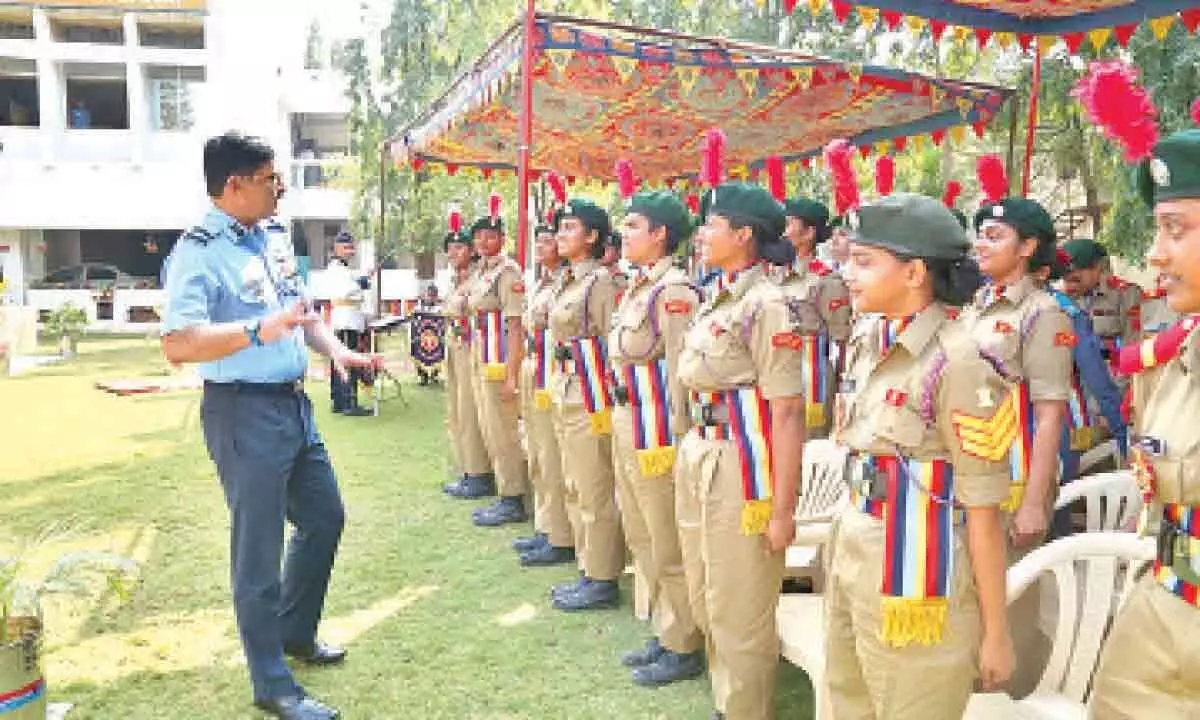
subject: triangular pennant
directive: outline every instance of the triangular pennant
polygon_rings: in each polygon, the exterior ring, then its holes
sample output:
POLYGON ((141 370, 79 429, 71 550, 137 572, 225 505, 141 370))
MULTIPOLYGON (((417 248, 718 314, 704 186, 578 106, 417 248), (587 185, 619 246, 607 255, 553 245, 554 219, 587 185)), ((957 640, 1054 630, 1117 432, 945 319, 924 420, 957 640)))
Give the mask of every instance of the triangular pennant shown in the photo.
POLYGON ((615 70, 623 83, 628 83, 631 76, 638 66, 638 59, 631 57, 613 55, 611 60, 615 70))
POLYGON ((946 130, 937 130, 931 133, 931 139, 935 146, 941 146, 944 141, 946 134, 946 130))
POLYGON ((1043 55, 1047 54, 1051 51, 1058 41, 1058 38, 1053 36, 1039 36, 1037 40, 1039 50, 1043 55))
POLYGON ((832 10, 838 22, 844 24, 847 20, 852 9, 853 9, 850 3, 843 0, 832 0, 832 10))
POLYGON ((1063 37, 1069 51, 1073 55, 1078 53, 1086 36, 1086 34, 1082 32, 1067 33, 1063 37))
POLYGON ((1112 34, 1112 29, 1107 27, 1103 27, 1094 29, 1088 32, 1089 39, 1095 50, 1099 51, 1104 48, 1112 34))
POLYGON ((445 163, 445 175, 452 177, 458 173, 459 167, 456 163, 445 163))
POLYGON ((813 165, 817 171, 821 171, 825 169, 825 164, 822 155, 817 155, 812 158, 813 165))
POLYGON ((803 163, 794 161, 786 163, 785 168, 785 172, 789 175, 794 175, 799 172, 802 168, 803 163))
POLYGON ((965 128, 962 126, 954 126, 949 129, 949 134, 951 139, 955 145, 961 145, 965 138, 965 128))
POLYGON ((970 113, 973 107, 972 101, 966 97, 956 97, 955 103, 963 119, 966 120, 970 113))
POLYGON ((882 15, 886 28, 890 31, 895 31, 903 19, 903 13, 892 10, 883 10, 882 15))
POLYGON ((1001 49, 1006 50, 1011 46, 1016 39, 1015 34, 1008 32, 999 32, 995 34, 995 42, 1001 49))
POLYGON ((1132 23, 1116 27, 1114 32, 1119 44, 1124 48, 1127 47, 1133 35, 1136 31, 1138 27, 1136 23, 1132 23))
POLYGON ((1149 24, 1155 36, 1159 41, 1163 41, 1176 19, 1175 15, 1170 15, 1150 20, 1149 24))
POLYGON ((813 157, 809 156, 801 159, 800 163, 802 167, 806 170, 811 169, 813 162, 813 157))
POLYGON ((869 30, 875 26, 878 21, 880 11, 876 8, 858 6, 857 10, 860 20, 861 25, 865 28, 869 30))
POLYGON ((932 19, 929 22, 932 35, 935 41, 940 41, 942 38, 949 24, 942 20, 932 19))
POLYGON ((963 26, 954 26, 952 30, 955 40, 960 45, 964 45, 966 41, 970 36, 971 32, 970 28, 963 26))
POLYGON ((914 148, 919 151, 924 149, 926 142, 926 136, 922 135, 915 135, 917 136, 912 136, 911 141, 914 148))
POLYGON ((1023 51, 1028 52, 1033 42, 1033 36, 1026 33, 1022 33, 1017 36, 1018 42, 1023 51))
POLYGON ((875 143, 874 148, 875 153, 879 155, 885 155, 889 153, 891 148, 891 143, 887 140, 882 140, 875 143))
POLYGON ((1195 33, 1200 26, 1200 9, 1193 9, 1189 10, 1183 10, 1180 14, 1181 20, 1190 33, 1195 33))
POLYGON ((738 79, 744 87, 748 96, 752 98, 756 96, 759 77, 758 70, 753 68, 742 68, 735 71, 738 79))
POLYGON ((904 136, 901 136, 894 138, 892 142, 893 146, 897 152, 902 152, 906 149, 908 142, 908 138, 904 136))
POLYGON ((700 67, 692 65, 677 65, 674 69, 675 76, 679 83, 683 95, 690 94, 700 75, 700 67))
POLYGON ((485 167, 481 169, 481 174, 485 180, 489 180, 493 177, 494 169, 490 167, 485 167))
POLYGON ((986 121, 982 121, 976 123, 972 126, 975 133, 978 138, 982 139, 984 136, 987 124, 986 121))
POLYGON ((865 144, 858 146, 859 153, 864 160, 869 157, 871 150, 871 146, 868 144, 865 144))
POLYGON ((855 85, 860 83, 863 72, 863 67, 862 63, 847 63, 845 68, 850 78, 855 85))
POLYGON ((931 104, 935 110, 941 107, 948 94, 945 90, 935 85, 930 88, 931 104))
MULTIPOLYGON (((818 15, 824 5, 824 0, 808 0, 808 5, 812 15, 818 15)), ((794 6, 796 3, 792 0, 785 0, 785 8, 789 2, 794 6)), ((790 14, 791 10, 789 7, 788 11, 790 14)))
POLYGON ((795 69, 795 73, 796 77, 802 90, 808 90, 812 85, 814 73, 814 68, 811 66, 806 66, 795 69))
POLYGON ((909 16, 906 20, 910 33, 916 38, 919 37, 925 26, 927 21, 923 18, 918 16, 909 16))
POLYGON ((570 49, 547 49, 546 54, 560 75, 564 74, 569 66, 574 56, 574 51, 570 49))
POLYGON ((992 36, 992 31, 985 28, 975 28, 974 31, 978 47, 981 49, 985 48, 989 40, 992 36))

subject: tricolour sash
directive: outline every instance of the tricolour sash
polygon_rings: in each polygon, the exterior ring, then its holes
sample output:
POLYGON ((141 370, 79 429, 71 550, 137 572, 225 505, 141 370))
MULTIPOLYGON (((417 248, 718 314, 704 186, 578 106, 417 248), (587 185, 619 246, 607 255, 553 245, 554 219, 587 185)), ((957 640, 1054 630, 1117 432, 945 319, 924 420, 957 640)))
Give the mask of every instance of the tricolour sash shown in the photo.
POLYGON ((549 377, 551 348, 550 339, 550 331, 546 328, 533 330, 534 358, 534 377, 535 385, 534 398, 535 410, 548 410, 551 406, 551 397, 546 385, 549 377))
POLYGON ((703 438, 714 440, 732 440, 738 449, 744 502, 741 520, 741 532, 747 536, 764 533, 770 520, 772 509, 774 480, 771 455, 772 443, 770 405, 756 386, 709 393, 692 393, 693 402, 701 405, 726 406, 729 422, 698 425, 697 429, 703 438))
POLYGON ((676 453, 673 430, 671 426, 669 388, 665 358, 649 363, 623 366, 618 370, 622 385, 627 389, 632 418, 634 444, 642 476, 648 478, 668 475, 674 466, 676 453))
POLYGON ((802 373, 806 403, 806 426, 811 429, 823 429, 827 422, 826 408, 828 403, 830 364, 828 336, 821 334, 801 335, 802 373))
POLYGON ((506 323, 500 310, 478 311, 477 315, 476 324, 478 334, 480 359, 483 371, 483 377, 489 381, 503 381, 506 376, 507 346, 505 335, 506 323))
MULTIPOLYGON (((1193 557, 1200 557, 1200 506, 1196 506, 1169 503, 1163 505, 1163 517, 1164 525, 1169 524, 1178 530, 1178 535, 1170 540, 1173 546, 1169 549, 1171 557, 1181 552, 1186 556, 1181 562, 1191 562, 1193 557)), ((1161 548, 1153 567, 1155 580, 1166 589, 1192 606, 1200 607, 1200 585, 1194 584, 1179 577, 1171 566, 1163 562, 1163 555, 1161 548)))
POLYGON ((611 435, 612 429, 611 410, 613 402, 607 378, 607 352, 605 340, 598 336, 577 337, 570 341, 570 345, 575 367, 575 372, 579 379, 585 409, 591 417, 591 428, 593 436, 611 435))
POLYGON ((45 695, 45 678, 38 678, 32 682, 9 692, 0 693, 0 716, 16 713, 20 709, 32 704, 45 695))
POLYGON ((1091 449, 1096 443, 1099 431, 1096 425, 1095 420, 1089 408, 1085 394, 1081 387, 1077 376, 1073 376, 1071 388, 1067 406, 1068 414, 1067 420, 1070 432, 1070 450, 1082 452, 1091 449))
POLYGON ((1030 472, 1033 440, 1035 431, 1033 409, 1028 384, 1023 382, 1015 387, 1008 400, 1013 403, 1013 407, 1016 417, 1016 433, 1009 453, 1010 471, 1010 481, 1009 496, 1001 505, 1002 510, 1012 513, 1021 507, 1030 472))

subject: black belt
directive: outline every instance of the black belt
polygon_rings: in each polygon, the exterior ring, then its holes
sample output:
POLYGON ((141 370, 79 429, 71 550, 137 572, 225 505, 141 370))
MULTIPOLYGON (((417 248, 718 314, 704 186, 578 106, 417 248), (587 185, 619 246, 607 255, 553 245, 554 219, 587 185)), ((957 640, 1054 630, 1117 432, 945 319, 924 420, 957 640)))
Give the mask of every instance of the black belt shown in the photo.
POLYGON ((260 395, 298 395, 304 393, 304 384, 302 378, 290 382, 268 383, 260 383, 235 381, 229 382, 205 381, 204 386, 206 391, 220 391, 260 395))
POLYGON ((573 354, 570 347, 562 344, 555 345, 553 357, 556 361, 564 362, 573 359, 573 354))
POLYGON ((846 457, 842 475, 844 482, 861 496, 871 500, 881 500, 886 499, 886 476, 880 473, 875 463, 873 455, 855 452, 849 452, 846 457))
POLYGON ((729 424, 729 408, 723 404, 690 403, 689 412, 691 421, 694 426, 700 426, 711 427, 729 424))

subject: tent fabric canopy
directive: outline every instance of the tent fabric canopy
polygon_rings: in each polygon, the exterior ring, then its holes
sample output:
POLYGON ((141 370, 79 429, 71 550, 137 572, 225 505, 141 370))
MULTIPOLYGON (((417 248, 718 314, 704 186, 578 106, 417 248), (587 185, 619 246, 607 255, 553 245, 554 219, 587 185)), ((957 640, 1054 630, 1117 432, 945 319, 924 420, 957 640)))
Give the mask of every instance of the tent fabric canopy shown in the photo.
MULTIPOLYGON (((992 86, 937 79, 883 67, 848 64, 773 49, 558 16, 538 16, 533 37, 533 143, 531 167, 580 178, 610 179, 617 159, 630 159, 643 181, 659 182, 690 178, 698 170, 706 131, 715 126, 726 131, 729 174, 735 177, 752 175, 774 154, 793 164, 808 164, 832 138, 846 137, 865 152, 903 148, 910 139, 960 137, 968 127, 979 133, 1000 110, 1010 91, 992 86)), ((496 171, 512 171, 517 156, 520 97, 518 77, 522 38, 515 26, 416 124, 391 145, 396 161, 441 164, 449 174, 468 167, 489 176, 496 171)))

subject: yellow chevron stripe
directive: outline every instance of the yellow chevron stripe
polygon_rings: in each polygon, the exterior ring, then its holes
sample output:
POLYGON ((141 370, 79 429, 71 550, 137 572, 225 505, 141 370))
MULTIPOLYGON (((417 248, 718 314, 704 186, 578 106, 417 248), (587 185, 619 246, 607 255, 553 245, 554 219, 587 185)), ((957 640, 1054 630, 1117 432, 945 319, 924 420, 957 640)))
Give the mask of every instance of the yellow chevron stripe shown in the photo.
POLYGON ((959 412, 952 413, 952 419, 963 451, 990 461, 996 462, 1002 460, 1010 449, 1017 435, 1018 429, 1018 414, 1014 405, 1018 397, 1016 393, 1011 393, 990 418, 985 419, 959 412))

